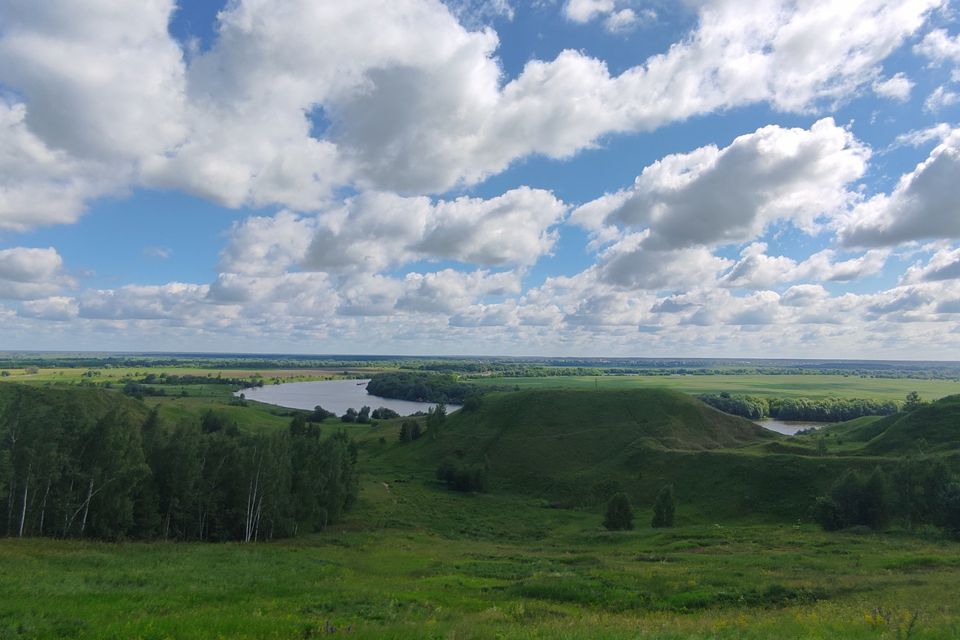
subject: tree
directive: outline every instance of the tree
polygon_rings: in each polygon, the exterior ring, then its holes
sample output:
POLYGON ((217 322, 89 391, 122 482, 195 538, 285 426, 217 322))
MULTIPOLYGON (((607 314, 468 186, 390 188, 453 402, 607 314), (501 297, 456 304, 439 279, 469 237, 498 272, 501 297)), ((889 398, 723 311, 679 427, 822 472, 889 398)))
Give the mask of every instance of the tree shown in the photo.
POLYGON ((409 425, 410 421, 405 421, 401 425, 399 436, 399 441, 403 443, 410 442, 412 438, 411 430, 409 425))
POLYGON ((441 402, 434 407, 429 409, 426 421, 427 430, 430 435, 431 439, 436 439, 440 437, 445 423, 446 413, 445 403, 441 402))
POLYGON ((674 523, 675 513, 677 503, 674 491, 673 485, 666 485, 661 489, 657 495, 654 506, 654 513, 651 526, 655 528, 673 527, 674 523))
POLYGON ((916 391, 912 391, 907 394, 903 407, 903 411, 911 411, 920 407, 924 404, 918 392, 916 391))
POLYGON ((953 482, 945 488, 940 497, 941 511, 939 516, 940 522, 948 534, 955 538, 960 538, 960 482, 953 482))
POLYGON ((358 412, 353 408, 348 408, 346 412, 341 416, 341 421, 345 423, 353 423, 357 422, 358 412))
POLYGON ((370 416, 371 408, 368 406, 363 406, 357 414, 356 423, 366 424, 370 422, 370 416))
POLYGON ((613 495, 608 502, 606 514, 603 525, 607 530, 629 530, 633 529, 633 514, 629 499, 626 493, 620 492, 613 495))

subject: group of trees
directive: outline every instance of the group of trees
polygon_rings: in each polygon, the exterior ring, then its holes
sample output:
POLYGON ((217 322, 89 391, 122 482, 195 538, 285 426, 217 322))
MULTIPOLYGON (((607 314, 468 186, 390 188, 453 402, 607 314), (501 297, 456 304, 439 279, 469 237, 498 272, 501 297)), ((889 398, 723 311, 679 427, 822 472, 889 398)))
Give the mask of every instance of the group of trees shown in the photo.
MULTIPOLYGON (((634 516, 628 495, 623 492, 617 492, 608 501, 606 514, 602 525, 609 530, 630 530, 634 528, 633 522, 634 516)), ((651 524, 652 528, 662 528, 673 527, 677 502, 672 484, 666 485, 658 493, 655 500, 651 524)))
POLYGON ((805 420, 823 422, 839 422, 869 415, 889 415, 901 410, 901 405, 895 401, 887 400, 836 398, 771 398, 725 393, 717 394, 705 394, 698 396, 700 400, 724 412, 756 420, 768 417, 783 420, 805 420))
POLYGON ((932 525, 941 527, 952 537, 960 537, 960 481, 943 462, 920 459, 905 459, 887 472, 879 467, 868 473, 850 469, 834 482, 827 494, 817 498, 813 511, 814 519, 826 530, 831 531, 857 526, 882 529, 895 520, 910 528, 920 525, 932 525))
POLYGON ((485 492, 487 488, 487 469, 485 465, 479 464, 466 464, 459 460, 452 458, 445 458, 437 469, 437 478, 453 490, 464 492, 485 492))
POLYGON ((477 389, 472 385, 459 381, 456 375, 405 371, 376 374, 365 387, 369 393, 381 397, 414 401, 451 403, 462 404, 466 398, 477 393, 477 389))
MULTIPOLYGON (((358 411, 353 408, 348 408, 344 414, 339 419, 345 423, 351 423, 368 424, 375 420, 382 420, 393 419, 399 417, 398 413, 388 408, 382 407, 373 410, 368 406, 364 406, 358 411)), ((311 415, 311 418, 321 423, 327 417, 335 417, 335 414, 324 410, 318 404, 311 415)))
POLYGON ((107 393, 77 390, 70 399, 49 390, 21 389, 6 393, 0 406, 0 535, 195 540, 264 540, 319 530, 335 520, 356 501, 356 446, 342 433, 323 438, 318 427, 297 416, 287 429, 269 434, 245 434, 224 414, 210 411, 199 419, 165 425, 155 409, 147 415, 132 403, 115 397, 95 412, 84 404, 104 404, 107 393))
POLYGON ((403 443, 418 440, 422 435, 422 430, 420 424, 417 420, 409 419, 402 422, 399 433, 399 441, 403 443))

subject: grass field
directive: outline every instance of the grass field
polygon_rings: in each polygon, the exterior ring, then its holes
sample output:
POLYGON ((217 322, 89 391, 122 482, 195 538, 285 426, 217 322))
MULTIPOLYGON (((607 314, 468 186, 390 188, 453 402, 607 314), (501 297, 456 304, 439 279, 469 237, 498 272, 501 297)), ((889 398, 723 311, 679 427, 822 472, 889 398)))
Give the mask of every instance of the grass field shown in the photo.
MULTIPOLYGON (((396 421, 372 426, 326 421, 324 431, 345 430, 360 443, 361 500, 342 522, 326 532, 287 541, 255 544, 111 543, 45 539, 0 539, 0 640, 28 638, 611 638, 698 639, 823 638, 960 638, 960 546, 934 530, 824 533, 808 521, 806 504, 827 477, 855 459, 843 457, 863 445, 854 434, 872 427, 869 418, 839 429, 843 445, 830 441, 828 457, 814 457, 812 441, 771 437, 734 450, 673 450, 667 438, 650 444, 639 466, 644 480, 622 480, 635 497, 636 531, 604 531, 600 503, 553 509, 547 491, 519 490, 526 476, 507 473, 510 464, 525 465, 531 455, 551 477, 604 451, 590 439, 604 434, 590 416, 624 430, 627 424, 613 421, 618 394, 603 394, 603 409, 560 407, 560 418, 547 415, 560 401, 545 394, 528 414, 507 403, 496 410, 525 429, 518 433, 459 420, 471 433, 448 432, 467 450, 482 440, 501 469, 490 494, 463 494, 446 489, 433 478, 440 447, 427 440, 399 445, 396 421), (666 530, 650 529, 651 491, 680 473, 678 527, 666 530), (778 498, 798 505, 792 517, 737 515, 752 503, 774 503, 778 498), (767 454, 792 447, 798 455, 767 454)), ((500 379, 488 382, 538 388, 610 390, 662 386, 689 392, 726 391, 785 396, 903 397, 911 389, 930 399, 956 391, 956 382, 805 376, 704 376, 500 379)), ((197 385, 198 396, 144 399, 147 406, 159 405, 165 421, 192 420, 211 407, 228 413, 245 431, 279 429, 290 421, 283 410, 253 403, 229 406, 220 386, 197 385)), ((563 481, 589 483, 607 470, 592 463, 563 481)), ((612 443, 627 456, 638 449, 625 440, 612 443)), ((698 446, 710 446, 713 435, 705 431, 698 446)), ((872 466, 881 458, 861 458, 858 463, 872 466)))
POLYGON ((619 376, 589 376, 508 378, 486 377, 471 378, 470 382, 481 385, 525 389, 549 388, 554 389, 595 389, 668 388, 692 394, 727 392, 761 396, 822 398, 831 396, 847 398, 872 398, 888 400, 901 400, 911 391, 918 391, 923 398, 931 400, 954 394, 960 393, 960 382, 944 380, 897 378, 865 378, 854 376, 809 374, 805 375, 676 375, 654 376, 629 375, 619 376))
POLYGON ((80 367, 40 368, 34 373, 22 368, 6 370, 10 375, 3 380, 24 383, 74 383, 86 380, 97 383, 108 382, 117 383, 131 377, 139 378, 149 373, 158 375, 162 373, 179 376, 189 375, 247 379, 258 376, 269 382, 276 380, 283 382, 294 382, 368 376, 384 370, 378 367, 277 369, 267 368, 258 370, 248 369, 182 367, 143 366, 141 367, 102 367, 89 369, 80 367))
POLYGON ((269 544, 112 544, 48 540, 0 541, 0 638, 299 638, 322 637, 391 638, 954 638, 960 636, 960 556, 954 543, 897 535, 824 534, 807 525, 701 525, 656 531, 641 523, 637 532, 613 533, 599 529, 599 513, 546 509, 538 502, 507 496, 454 494, 426 482, 395 482, 396 478, 366 475, 360 504, 345 523, 326 533, 295 541, 269 544), (905 630, 916 617, 910 636, 905 630))

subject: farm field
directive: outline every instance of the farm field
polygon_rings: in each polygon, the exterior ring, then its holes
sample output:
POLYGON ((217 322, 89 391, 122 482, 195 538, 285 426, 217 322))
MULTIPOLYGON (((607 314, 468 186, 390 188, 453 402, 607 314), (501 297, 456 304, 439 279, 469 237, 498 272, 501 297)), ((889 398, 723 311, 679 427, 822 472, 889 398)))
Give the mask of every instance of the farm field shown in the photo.
POLYGON ((522 389, 596 389, 667 388, 692 394, 726 392, 761 396, 822 398, 832 396, 844 398, 870 398, 886 400, 902 400, 907 393, 915 390, 923 397, 931 400, 960 392, 960 382, 949 380, 901 378, 869 378, 854 376, 811 374, 795 375, 741 375, 712 374, 708 375, 673 375, 569 376, 516 378, 488 377, 469 378, 469 382, 484 386, 504 386, 522 389))

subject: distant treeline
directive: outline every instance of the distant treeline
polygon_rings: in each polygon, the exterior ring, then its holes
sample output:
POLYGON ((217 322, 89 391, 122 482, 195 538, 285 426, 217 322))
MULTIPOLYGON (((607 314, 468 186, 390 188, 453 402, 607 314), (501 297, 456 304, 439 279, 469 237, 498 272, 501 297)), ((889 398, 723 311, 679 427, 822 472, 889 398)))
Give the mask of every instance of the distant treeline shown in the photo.
POLYGON ((854 366, 838 367, 834 362, 828 365, 800 364, 785 366, 736 366, 732 365, 714 366, 708 362, 679 365, 674 361, 668 361, 633 365, 603 366, 601 360, 591 365, 588 361, 573 361, 561 360, 548 364, 482 361, 433 361, 417 364, 411 363, 403 364, 402 368, 431 372, 443 372, 502 377, 608 376, 629 375, 658 376, 686 375, 697 376, 728 375, 834 375, 873 378, 951 379, 960 379, 960 366, 945 366, 893 367, 881 364, 872 366, 859 363, 854 366))
POLYGON ((155 384, 180 386, 206 384, 218 384, 239 387, 262 387, 264 383, 262 377, 235 378, 209 375, 175 375, 162 372, 158 374, 148 373, 138 380, 132 380, 136 383, 150 385, 155 384))
POLYGON ((700 400, 724 412, 756 420, 766 418, 773 418, 781 420, 804 420, 823 422, 839 422, 870 415, 889 415, 897 412, 901 406, 899 402, 886 400, 833 398, 770 398, 726 393, 698 395, 700 400))
POLYGON ((400 371, 395 372, 376 374, 365 387, 369 393, 380 397, 413 401, 462 404, 467 398, 478 394, 478 390, 475 386, 460 381, 454 375, 421 372, 400 371))
POLYGON ((349 375, 351 369, 372 367, 393 368, 422 371, 515 377, 617 375, 778 375, 827 374, 873 378, 960 379, 960 363, 924 361, 872 361, 757 359, 633 358, 538 358, 488 357, 480 358, 346 355, 244 354, 169 353, 161 354, 109 354, 0 352, 0 370, 36 367, 94 368, 125 367, 190 367, 252 370, 322 368, 342 370, 349 375))
POLYGON ((243 434, 226 414, 210 411, 197 420, 165 425, 155 410, 150 412, 134 401, 97 390, 52 390, 9 385, 0 390, 0 535, 193 540, 267 540, 320 530, 340 517, 357 499, 356 446, 343 434, 322 437, 319 427, 295 416, 288 429, 266 435, 243 434))

